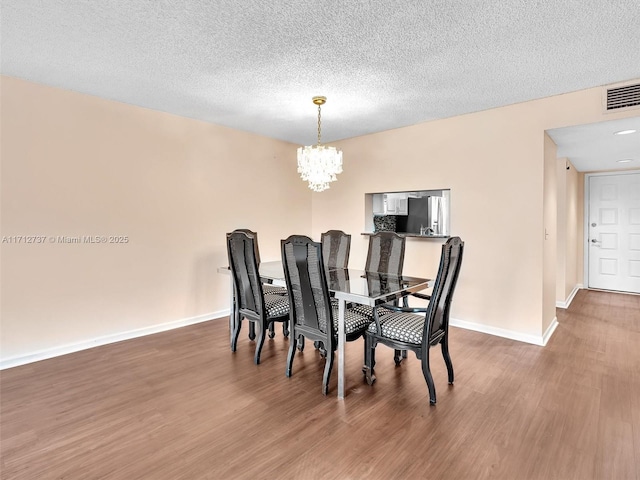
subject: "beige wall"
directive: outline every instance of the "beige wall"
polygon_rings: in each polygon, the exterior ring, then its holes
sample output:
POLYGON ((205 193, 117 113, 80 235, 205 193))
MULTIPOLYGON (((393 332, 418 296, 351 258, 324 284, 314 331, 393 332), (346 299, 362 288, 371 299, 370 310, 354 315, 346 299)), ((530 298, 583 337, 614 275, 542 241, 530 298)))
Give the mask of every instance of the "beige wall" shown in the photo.
MULTIPOLYGON (((318 235, 333 227, 353 234, 350 265, 357 268, 365 262, 367 238, 358 234, 364 230, 364 193, 384 191, 451 188, 452 232, 466 242, 465 257, 452 314, 460 325, 537 343, 555 315, 555 262, 557 235, 544 240, 544 227, 554 230, 557 201, 544 193, 557 192, 555 167, 544 152, 553 149, 544 138, 547 129, 633 116, 629 113, 602 114, 601 89, 591 89, 336 142, 344 151, 345 171, 326 193, 310 193, 295 171, 295 145, 171 115, 1 76, 2 235, 128 235, 129 243, 122 245, 2 244, 2 291, 1 356, 5 359, 179 321, 221 315, 228 307, 228 280, 215 272, 226 260, 224 233, 240 226, 259 230, 262 259, 279 259, 279 240, 293 233, 318 235)), ((440 249, 439 240, 408 240, 404 272, 419 275, 435 275, 440 249)))
POLYGON ((580 171, 577 175, 576 183, 577 199, 577 225, 576 258, 576 274, 577 282, 584 287, 586 287, 584 279, 585 272, 584 249, 585 245, 584 244, 585 226, 584 222, 585 208, 585 174, 580 171))
POLYGON ((565 284, 565 301, 576 287, 582 286, 583 282, 582 276, 580 275, 578 265, 583 265, 582 251, 583 253, 583 211, 584 197, 580 195, 579 182, 579 175, 574 166, 568 161, 569 170, 565 169, 566 197, 566 223, 565 227, 566 235, 566 256, 565 263, 566 267, 565 284))
POLYGON ((566 173, 567 158, 558 158, 556 163, 557 177, 557 232, 556 287, 556 302, 559 304, 565 301, 566 295, 565 288, 566 278, 567 230, 562 226, 566 225, 567 213, 567 196, 566 173))
POLYGON ((556 305, 556 287, 557 273, 556 264, 557 260, 558 224, 557 220, 558 208, 557 147, 551 138, 544 132, 544 176, 543 199, 543 265, 543 287, 542 333, 546 332, 549 327, 556 317, 555 313, 556 305))
POLYGON ((557 266, 556 300, 559 305, 565 306, 576 288, 582 285, 582 278, 579 274, 579 265, 583 264, 582 254, 583 248, 582 223, 582 207, 584 200, 579 190, 580 175, 568 159, 562 158, 557 161, 558 193, 558 233, 557 266))
MULTIPOLYGON (((512 107, 483 112, 481 122, 476 115, 466 115, 339 142, 344 152, 345 170, 337 184, 325 195, 313 195, 313 233, 317 235, 332 225, 354 234, 350 265, 358 266, 364 265, 367 237, 357 236, 363 229, 364 194, 368 192, 421 189, 451 188, 451 231, 466 242, 465 257, 454 308, 454 316, 469 322, 485 324, 533 335, 540 333, 542 282, 542 251, 540 242, 527 252, 521 247, 531 244, 531 236, 541 237, 543 172, 543 129, 525 131, 513 120, 512 107), (515 200, 520 197, 528 198, 527 203, 515 200), (505 277, 515 281, 504 282, 505 277)), ((441 242, 432 240, 410 240, 407 245, 405 273, 431 276, 436 274, 441 242)), ((526 112, 532 107, 526 104, 518 107, 526 112)))
MULTIPOLYGON (((345 171, 330 191, 313 196, 313 232, 315 237, 328 228, 339 228, 354 234, 350 264, 356 266, 364 265, 367 238, 358 234, 364 231, 364 194, 372 192, 451 188, 451 234, 461 236, 465 243, 465 256, 452 313, 454 319, 468 327, 534 342, 539 341, 555 317, 556 277, 555 254, 557 246, 556 160, 555 151, 544 133, 548 129, 621 118, 632 113, 602 114, 602 89, 596 88, 355 138, 334 143, 344 151, 345 171), (551 234, 544 240, 544 228, 551 234)), ((420 275, 435 275, 441 242, 432 240, 408 240, 404 272, 420 275)))
POLYGON ((19 244, 2 244, 2 291, 1 350, 2 360, 195 317, 210 318, 228 308, 229 278, 216 273, 217 266, 226 265, 225 233, 241 226, 259 231, 262 259, 279 259, 279 241, 292 233, 310 234, 311 194, 296 173, 295 145, 189 119, 18 80, 5 76, 1 78, 2 236, 41 235, 48 237, 92 235, 125 235, 130 239, 126 244, 19 244))

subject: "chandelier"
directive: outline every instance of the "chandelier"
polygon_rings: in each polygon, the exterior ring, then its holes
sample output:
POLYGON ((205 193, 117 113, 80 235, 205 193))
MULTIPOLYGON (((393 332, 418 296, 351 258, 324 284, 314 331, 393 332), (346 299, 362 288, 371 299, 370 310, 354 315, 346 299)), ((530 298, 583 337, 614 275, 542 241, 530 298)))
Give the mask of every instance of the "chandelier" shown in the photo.
POLYGON ((326 101, 326 97, 321 96, 317 96, 312 99, 314 104, 318 106, 318 130, 317 145, 297 148, 298 173, 300 173, 302 180, 307 181, 310 189, 317 192, 323 191, 329 188, 329 183, 336 180, 336 174, 342 173, 342 152, 333 147, 327 146, 321 144, 321 107, 326 101))

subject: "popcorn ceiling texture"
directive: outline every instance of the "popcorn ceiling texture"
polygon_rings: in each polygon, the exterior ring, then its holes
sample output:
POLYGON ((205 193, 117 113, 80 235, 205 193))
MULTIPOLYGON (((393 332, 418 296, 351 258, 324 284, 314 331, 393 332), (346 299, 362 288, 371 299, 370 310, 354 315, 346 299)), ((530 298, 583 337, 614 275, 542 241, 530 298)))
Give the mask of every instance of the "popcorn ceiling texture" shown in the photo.
POLYGON ((536 2, 521 0, 377 1, 189 0, 1 0, 1 72, 6 75, 215 123, 301 144, 315 144, 316 108, 310 101, 315 94, 329 97, 323 109, 323 138, 326 142, 640 77, 640 2, 636 0, 541 0, 536 2))

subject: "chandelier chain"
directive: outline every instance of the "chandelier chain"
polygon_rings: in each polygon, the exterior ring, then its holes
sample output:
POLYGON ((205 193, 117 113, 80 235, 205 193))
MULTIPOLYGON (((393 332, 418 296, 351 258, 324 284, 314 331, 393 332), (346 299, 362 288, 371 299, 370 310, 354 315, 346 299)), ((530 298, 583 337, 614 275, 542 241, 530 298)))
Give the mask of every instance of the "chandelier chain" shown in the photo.
POLYGON ((318 128, 317 132, 318 136, 317 141, 317 145, 320 145, 321 143, 321 105, 318 105, 318 128))

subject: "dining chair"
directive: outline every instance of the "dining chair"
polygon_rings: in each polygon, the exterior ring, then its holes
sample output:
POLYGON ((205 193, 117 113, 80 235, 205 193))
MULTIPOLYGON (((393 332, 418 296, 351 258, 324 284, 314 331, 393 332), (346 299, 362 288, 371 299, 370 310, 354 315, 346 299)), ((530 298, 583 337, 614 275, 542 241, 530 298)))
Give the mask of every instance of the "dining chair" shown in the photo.
POLYGON ((273 322, 287 322, 290 309, 288 296, 268 294, 264 294, 262 281, 259 274, 255 243, 255 236, 239 231, 227 233, 227 242, 228 260, 233 281, 235 301, 235 309, 231 314, 235 315, 234 330, 231 342, 231 351, 236 352, 237 343, 243 320, 247 319, 251 324, 258 327, 257 341, 254 360, 256 364, 260 364, 260 355, 265 339, 266 330, 270 328, 270 338, 273 338, 273 322))
MULTIPOLYGON (((252 231, 248 229, 236 229, 235 232, 243 232, 249 235, 254 237, 255 254, 258 266, 259 267, 261 263, 260 255, 259 251, 258 236, 257 232, 252 231)), ((263 290, 265 294, 270 294, 287 295, 286 288, 279 286, 275 286, 269 283, 263 283, 263 290)))
MULTIPOLYGON (((281 241, 282 259, 291 308, 289 317, 290 343, 287 359, 286 377, 292 376, 293 362, 300 337, 319 342, 325 352, 325 364, 322 387, 322 394, 327 394, 338 341, 338 308, 331 303, 324 264, 322 244, 314 241, 307 236, 293 235, 281 241)), ((352 311, 346 311, 345 316, 346 341, 353 341, 363 336, 372 319, 352 311)))
POLYGON ((365 270, 371 272, 384 273, 397 275, 401 275, 403 268, 406 238, 394 232, 384 231, 372 234, 369 238, 369 244, 365 270))
MULTIPOLYGON (((281 286, 271 285, 272 281, 266 282, 263 279, 263 293, 266 295, 282 295, 287 296, 286 288, 281 286)), ((254 238, 254 243, 256 260, 259 268, 261 263, 258 240, 258 233, 249 229, 235 229, 234 232, 243 232, 254 238)), ((250 322, 248 335, 252 342, 255 338, 255 331, 254 324, 250 322)), ((288 337, 288 322, 283 322, 283 333, 284 337, 288 337)), ((269 330, 269 337, 274 339, 275 333, 273 324, 270 324, 269 330)))
MULTIPOLYGON (((370 272, 383 274, 402 275, 406 238, 394 232, 386 231, 382 231, 370 235, 365 271, 370 272)), ((364 305, 355 305, 353 308, 359 313, 369 316, 373 320, 373 311, 372 307, 364 305)), ((396 352, 396 360, 402 356, 402 352, 396 352)), ((380 315, 386 314, 381 311, 380 315)))
POLYGON ((348 268, 349 255, 350 251, 351 235, 339 230, 330 230, 321 234, 321 241, 323 254, 324 264, 326 268, 348 268))
MULTIPOLYGON (((331 275, 336 275, 335 269, 344 269, 348 268, 351 239, 351 235, 339 230, 329 230, 321 234, 321 240, 323 255, 325 269, 334 271, 331 275)), ((326 351, 321 347, 319 341, 314 341, 314 347, 320 350, 321 354, 325 355, 326 351)), ((304 348, 304 337, 298 340, 298 347, 301 352, 304 348)), ((332 306, 337 307, 338 303, 337 299, 331 298, 332 306)))
POLYGON ((440 344, 443 357, 447 368, 449 385, 454 383, 454 371, 449 352, 448 339, 450 306, 460 270, 463 254, 464 244, 459 237, 450 237, 442 247, 441 259, 432 294, 421 296, 429 300, 428 306, 424 308, 399 307, 387 304, 379 305, 374 311, 374 321, 370 325, 365 335, 365 362, 363 370, 367 384, 372 385, 376 379, 374 370, 375 362, 375 348, 379 342, 396 350, 413 351, 421 361, 422 371, 428 387, 430 404, 436 404, 436 391, 430 368, 429 357, 430 347, 440 344), (383 317, 377 314, 378 309, 389 310, 383 317))

